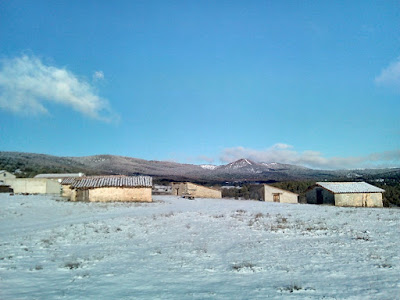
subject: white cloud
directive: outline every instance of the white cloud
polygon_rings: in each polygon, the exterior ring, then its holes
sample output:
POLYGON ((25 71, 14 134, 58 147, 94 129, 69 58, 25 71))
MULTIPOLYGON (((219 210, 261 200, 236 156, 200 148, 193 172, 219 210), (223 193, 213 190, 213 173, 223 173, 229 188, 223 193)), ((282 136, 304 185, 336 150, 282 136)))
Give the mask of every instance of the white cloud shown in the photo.
POLYGON ((199 155, 201 156, 196 157, 196 160, 198 160, 206 162, 211 164, 214 163, 215 159, 214 161, 214 158, 204 155, 199 155))
POLYGON ((30 114, 45 114, 49 113, 45 104, 50 102, 64 105, 73 109, 88 117, 104 121, 113 121, 116 117, 111 112, 108 101, 98 96, 94 87, 84 80, 79 78, 74 74, 66 69, 43 64, 41 60, 34 56, 25 55, 12 59, 6 59, 1 61, 0 68, 0 109, 4 109, 15 113, 30 114))
POLYGON ((379 85, 391 87, 393 87, 397 89, 400 89, 400 58, 397 59, 397 60, 393 62, 381 72, 381 74, 375 78, 375 82, 379 85))
POLYGON ((103 80, 104 79, 104 75, 103 71, 95 71, 93 75, 93 80, 95 81, 99 80, 103 80))
POLYGON ((227 148, 221 153, 220 160, 225 163, 228 163, 242 158, 246 158, 258 162, 275 162, 306 166, 311 168, 324 169, 347 169, 362 168, 385 167, 400 167, 400 150, 388 151, 380 153, 374 153, 366 156, 354 157, 324 157, 322 153, 310 150, 301 152, 295 150, 292 146, 284 144, 276 144, 271 147, 264 150, 257 150, 248 148, 240 147, 227 148))

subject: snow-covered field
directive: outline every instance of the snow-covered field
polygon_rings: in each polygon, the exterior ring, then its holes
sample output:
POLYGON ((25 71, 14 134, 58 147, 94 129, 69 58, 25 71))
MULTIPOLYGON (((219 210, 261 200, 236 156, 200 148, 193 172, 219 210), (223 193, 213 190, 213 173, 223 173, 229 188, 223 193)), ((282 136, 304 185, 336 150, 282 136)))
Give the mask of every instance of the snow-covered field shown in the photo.
POLYGON ((49 196, 11 196, 0 193, 0 299, 266 299, 400 299, 400 209, 344 208, 327 206, 297 205, 218 199, 205 199, 187 200, 170 196, 154 196, 155 203, 73 203, 49 196))

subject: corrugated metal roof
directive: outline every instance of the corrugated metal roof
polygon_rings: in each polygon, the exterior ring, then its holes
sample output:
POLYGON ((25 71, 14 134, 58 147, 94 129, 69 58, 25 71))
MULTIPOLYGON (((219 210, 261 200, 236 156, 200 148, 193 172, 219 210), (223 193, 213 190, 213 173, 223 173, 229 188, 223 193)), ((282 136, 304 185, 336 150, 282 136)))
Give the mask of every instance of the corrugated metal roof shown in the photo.
POLYGON ((152 178, 149 176, 107 176, 103 177, 89 177, 79 178, 74 181, 71 186, 73 188, 80 189, 84 189, 104 187, 152 187, 152 178))
POLYGON ((317 182, 317 186, 318 185, 332 192, 337 194, 346 193, 381 193, 386 191, 382 189, 372 185, 365 182, 317 182))

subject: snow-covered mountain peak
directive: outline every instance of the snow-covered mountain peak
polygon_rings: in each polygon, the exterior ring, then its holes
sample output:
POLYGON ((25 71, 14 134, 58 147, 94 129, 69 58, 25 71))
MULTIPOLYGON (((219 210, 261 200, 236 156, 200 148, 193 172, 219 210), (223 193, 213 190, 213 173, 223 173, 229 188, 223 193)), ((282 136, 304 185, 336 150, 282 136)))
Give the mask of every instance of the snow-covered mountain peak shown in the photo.
POLYGON ((203 164, 205 165, 200 165, 201 168, 208 170, 213 170, 218 167, 214 165, 203 164))
POLYGON ((247 159, 240 159, 236 161, 228 164, 224 167, 226 168, 231 169, 237 169, 249 166, 255 165, 257 164, 247 159))

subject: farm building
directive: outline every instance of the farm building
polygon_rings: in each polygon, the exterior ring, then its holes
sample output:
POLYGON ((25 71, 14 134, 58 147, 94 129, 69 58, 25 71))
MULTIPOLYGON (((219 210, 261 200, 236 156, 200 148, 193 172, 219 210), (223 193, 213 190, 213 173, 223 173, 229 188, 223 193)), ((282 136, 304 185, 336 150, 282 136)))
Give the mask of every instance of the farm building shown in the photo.
MULTIPOLYGON (((87 177, 82 173, 78 173, 75 175, 83 175, 83 177, 78 176, 72 177, 65 177, 62 179, 58 179, 58 180, 62 186, 62 192, 61 194, 63 197, 70 198, 73 190, 71 187, 71 186, 76 180, 80 180, 84 178, 88 179, 89 178, 93 179, 96 178, 104 178, 104 176, 93 176, 87 177)), ((115 177, 125 177, 125 175, 110 175, 106 177, 108 178, 115 177)), ((72 174, 70 175, 74 175, 76 174, 72 174)))
POLYGON ((14 193, 19 194, 60 194, 61 190, 61 186, 59 182, 53 180, 38 178, 18 178, 14 179, 5 180, 5 184, 9 185, 13 189, 14 193))
POLYGON ((222 193, 220 190, 213 188, 206 187, 192 183, 188 182, 181 182, 179 183, 172 183, 172 195, 181 196, 188 196, 198 198, 222 198, 222 193))
POLYGON ((262 200, 264 201, 271 202, 292 203, 298 203, 298 197, 299 195, 288 191, 264 184, 261 190, 262 196, 262 200))
POLYGON ((16 177, 15 175, 9 172, 4 170, 0 170, 0 182, 3 182, 8 179, 15 179, 16 177))
POLYGON ((372 207, 383 207, 382 196, 384 190, 364 182, 317 182, 315 186, 314 186, 306 193, 307 203, 314 204, 329 204, 339 206, 349 206, 372 207))
POLYGON ((71 185, 71 201, 85 201, 98 202, 119 201, 152 202, 152 178, 148 176, 106 176, 104 177, 85 177, 75 180, 71 185))

